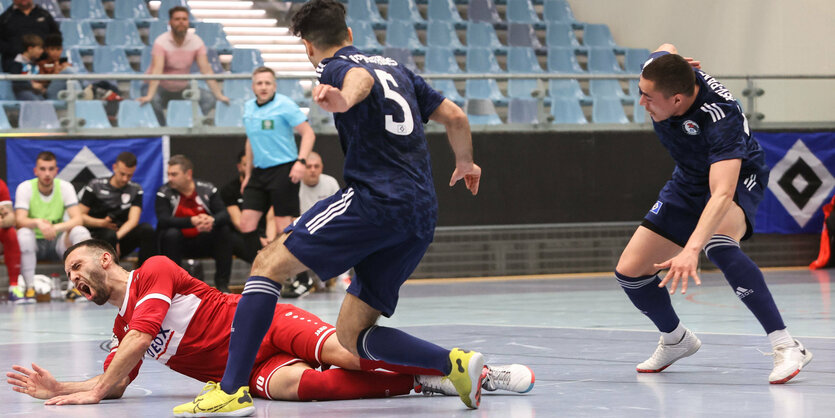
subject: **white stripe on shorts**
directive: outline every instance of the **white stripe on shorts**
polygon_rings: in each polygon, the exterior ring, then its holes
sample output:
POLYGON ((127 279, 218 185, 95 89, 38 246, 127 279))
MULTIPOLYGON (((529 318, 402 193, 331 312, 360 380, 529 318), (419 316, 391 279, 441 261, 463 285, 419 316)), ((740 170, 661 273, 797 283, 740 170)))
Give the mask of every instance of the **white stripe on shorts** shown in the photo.
POLYGON ((351 188, 342 194, 342 198, 338 201, 334 202, 328 206, 325 210, 321 212, 312 219, 305 224, 305 227, 309 230, 314 227, 322 220, 327 217, 332 213, 337 210, 341 209, 342 205, 353 196, 354 190, 351 188))

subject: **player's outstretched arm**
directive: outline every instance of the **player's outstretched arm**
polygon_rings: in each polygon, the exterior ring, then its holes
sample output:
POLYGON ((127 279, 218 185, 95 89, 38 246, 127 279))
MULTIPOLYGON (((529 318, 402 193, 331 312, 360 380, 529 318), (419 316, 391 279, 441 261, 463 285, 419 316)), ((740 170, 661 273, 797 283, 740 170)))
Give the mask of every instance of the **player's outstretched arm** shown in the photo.
POLYGON ((313 100, 321 107, 328 112, 337 113, 345 112, 356 104, 363 100, 369 95, 374 84, 374 79, 368 71, 363 68, 355 67, 348 71, 344 76, 341 90, 333 86, 326 84, 319 84, 313 89, 312 96, 313 100))
MULTIPOLYGON (((31 369, 18 365, 13 365, 14 372, 6 372, 7 383, 11 385, 14 391, 28 395, 38 399, 49 399, 56 396, 67 395, 92 389, 98 381, 101 375, 96 376, 85 381, 79 382, 60 382, 55 379, 48 370, 42 368, 33 362, 31 369)), ((131 381, 126 377, 108 394, 107 399, 112 399, 121 397, 125 389, 131 381)))
POLYGON ((456 160, 456 167, 450 180, 450 188, 459 181, 463 179, 467 188, 474 195, 478 194, 481 172, 480 167, 473 162, 473 152, 470 126, 466 115, 461 108, 448 99, 445 99, 431 115, 429 119, 444 125, 456 160))

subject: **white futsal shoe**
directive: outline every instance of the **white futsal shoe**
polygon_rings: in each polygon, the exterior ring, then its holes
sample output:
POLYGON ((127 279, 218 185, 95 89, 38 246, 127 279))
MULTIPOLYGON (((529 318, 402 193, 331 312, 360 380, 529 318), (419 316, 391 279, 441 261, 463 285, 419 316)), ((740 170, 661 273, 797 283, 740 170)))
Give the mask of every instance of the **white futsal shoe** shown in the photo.
POLYGON ((813 358, 812 352, 806 349, 798 340, 794 340, 794 344, 779 346, 775 348, 773 353, 767 355, 774 355, 774 366, 769 378, 769 383, 774 384, 782 384, 787 382, 797 375, 813 358))
POLYGON ((651 357, 645 361, 637 365, 637 371, 640 373, 657 373, 662 371, 678 360, 690 356, 698 351, 701 346, 701 342, 690 329, 686 329, 682 340, 675 344, 663 344, 663 337, 659 339, 658 347, 651 357))
MULTIPOLYGON (((497 366, 491 365, 485 365, 484 368, 485 377, 482 383, 482 389, 489 391, 502 390, 519 393, 527 393, 533 388, 535 381, 535 376, 531 369, 526 366, 519 364, 497 366)), ((451 381, 443 376, 436 376, 418 375, 416 378, 416 383, 421 386, 421 391, 424 395, 429 396, 437 393, 445 395, 454 396, 459 395, 451 381)))

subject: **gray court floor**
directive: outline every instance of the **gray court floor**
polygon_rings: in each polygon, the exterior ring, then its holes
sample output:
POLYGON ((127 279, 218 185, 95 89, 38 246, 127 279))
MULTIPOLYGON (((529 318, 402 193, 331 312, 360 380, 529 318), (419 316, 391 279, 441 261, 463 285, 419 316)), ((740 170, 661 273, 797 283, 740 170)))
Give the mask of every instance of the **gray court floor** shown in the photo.
MULTIPOLYGON (((757 323, 718 274, 704 273, 702 287, 692 287, 687 296, 675 295, 674 303, 684 324, 695 331, 704 343, 700 351, 659 374, 639 375, 634 366, 652 353, 658 338, 648 320, 633 308, 612 277, 555 277, 522 280, 506 279, 431 281, 412 281, 403 288, 399 307, 393 318, 380 321, 449 347, 460 346, 484 352, 489 363, 501 364, 513 362, 527 364, 536 373, 536 385, 529 394, 486 394, 478 411, 467 411, 457 398, 413 395, 385 399, 305 403, 256 400, 257 416, 306 417, 414 417, 437 416, 462 417, 686 417, 709 416, 759 417, 832 417, 835 406, 835 360, 834 271, 770 270, 765 274, 791 333, 816 354, 814 360, 788 385, 769 385, 767 381, 772 359, 762 354, 771 348, 757 323)), ((100 373, 106 352, 99 346, 109 338, 116 307, 55 302, 28 306, 0 305, 0 358, 7 372, 13 364, 39 363, 60 380, 83 380, 100 373)), ((202 389, 202 383, 175 373, 156 362, 145 362, 140 374, 121 399, 105 401, 100 405, 47 407, 40 401, 12 391, 8 385, 0 394, 1 416, 68 416, 73 417, 170 416, 172 406, 190 400, 202 389)), ((342 293, 318 293, 294 302, 332 322, 336 318, 342 293)))

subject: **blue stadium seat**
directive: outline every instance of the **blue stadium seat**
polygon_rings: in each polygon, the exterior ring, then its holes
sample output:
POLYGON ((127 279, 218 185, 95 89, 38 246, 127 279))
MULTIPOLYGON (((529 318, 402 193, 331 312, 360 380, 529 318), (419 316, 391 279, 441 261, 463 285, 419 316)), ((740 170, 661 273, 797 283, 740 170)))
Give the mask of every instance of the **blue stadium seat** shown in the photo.
POLYGON ((428 80, 430 85, 436 90, 442 94, 447 98, 462 107, 466 100, 460 94, 455 85, 454 80, 444 79, 432 79, 428 80))
POLYGON ((84 128, 101 129, 108 129, 113 128, 104 109, 103 102, 98 100, 78 100, 75 105, 76 107, 76 117, 85 120, 84 128))
POLYGON ((513 98, 509 100, 508 107, 508 117, 507 122, 510 123, 535 124, 539 124, 538 104, 537 100, 533 99, 517 98, 513 98))
POLYGON ((526 47, 541 48, 542 46, 537 36, 533 25, 520 23, 512 23, 508 25, 507 38, 508 46, 513 47, 513 46, 526 47))
POLYGON ((463 23, 463 19, 461 18, 454 0, 428 0, 428 8, 427 13, 429 22, 440 21, 453 23, 459 28, 463 23))
POLYGON ((232 100, 247 100, 255 98, 254 92, 252 91, 251 82, 249 79, 229 79, 223 81, 223 94, 232 100))
POLYGON ((429 47, 426 51, 424 66, 425 72, 430 73, 452 74, 461 73, 461 69, 458 64, 452 49, 440 47, 429 47))
POLYGON ((129 19, 134 20, 137 26, 143 27, 147 26, 156 19, 152 18, 148 9, 146 2, 143 0, 118 0, 114 2, 114 19, 129 19))
MULTIPOLYGON (((60 21, 66 19, 59 5, 57 0, 35 0, 34 3, 38 5, 42 8, 49 12, 56 21, 60 21)), ((12 2, 9 0, 6 8, 11 7, 12 2)), ((4 8, 0 8, 1 9, 6 9, 4 8)))
POLYGON ((65 48, 62 52, 62 57, 68 58, 68 62, 74 67, 76 68, 79 73, 88 73, 80 52, 79 48, 65 48))
POLYGON ((468 99, 486 99, 501 104, 506 103, 506 97, 501 92, 495 80, 491 79, 480 79, 476 80, 466 80, 465 87, 465 94, 468 99))
POLYGON ((289 98, 298 104, 308 103, 309 99, 305 95, 303 88, 298 79, 282 79, 276 79, 276 84, 277 92, 289 98))
POLYGON ((452 48, 456 54, 464 54, 466 49, 460 41, 455 31, 454 25, 452 22, 429 20, 428 27, 426 33, 428 47, 437 47, 452 48))
POLYGON ((397 61, 400 65, 404 66, 413 72, 417 73, 419 70, 411 52, 409 49, 403 48, 387 47, 382 50, 382 55, 387 57, 392 58, 397 61))
POLYGON ((493 0, 469 0, 468 13, 468 21, 485 22, 492 24, 497 23, 501 23, 502 21, 497 11, 495 3, 493 0))
POLYGON ((226 103, 218 101, 215 108, 214 125, 218 127, 243 127, 243 101, 237 100, 231 100, 228 106, 226 103))
POLYGON ((156 116, 150 103, 140 105, 136 100, 124 100, 119 103, 119 109, 117 115, 117 119, 118 127, 123 128, 159 128, 160 126, 156 116))
POLYGON ((517 23, 538 24, 542 22, 535 10, 530 0, 507 0, 506 14, 508 23, 517 23))
POLYGON ((487 99, 476 99, 468 99, 465 105, 465 108, 470 124, 475 125, 499 125, 503 123, 497 113, 493 102, 487 99))
POLYGON ((72 48, 79 48, 85 52, 89 52, 100 46, 96 40, 95 35, 89 22, 81 20, 65 20, 60 23, 60 29, 63 39, 63 46, 65 49, 72 48))
POLYGON ((169 31, 168 20, 154 20, 150 24, 148 32, 148 44, 153 46, 154 42, 158 36, 168 31, 169 31))
POLYGON ((254 49, 234 48, 232 56, 232 60, 230 69, 232 73, 251 73, 256 68, 263 66, 264 63, 259 50, 254 49))
POLYGON ((390 21, 395 20, 410 21, 416 24, 421 24, 425 27, 426 22, 420 14, 417 7, 415 0, 388 0, 388 20, 390 21))
MULTIPOLYGON (((529 47, 510 47, 508 50, 507 64, 509 73, 540 73, 544 72, 539 64, 534 49, 529 47)), ((539 87, 538 80, 534 79, 510 79, 508 82, 508 96, 512 98, 523 98, 528 99, 532 97, 531 93, 539 87)))
POLYGON ((140 55, 140 62, 139 73, 145 73, 148 69, 152 61, 152 53, 151 55, 152 47, 144 47, 140 55))
POLYGON ((389 47, 402 48, 406 48, 412 51, 412 53, 423 53, 425 48, 419 41, 414 25, 411 21, 400 21, 390 20, 387 24, 385 45, 389 47))
POLYGON ((647 116, 646 110, 643 106, 639 106, 636 99, 633 109, 633 122, 641 124, 649 122, 649 118, 647 116))
POLYGON ((74 20, 78 20, 82 19, 87 20, 95 27, 103 27, 110 19, 106 13, 102 5, 101 0, 71 0, 70 17, 74 20))
POLYGON ((0 0, 0 12, 4 11, 4 10, 10 6, 11 6, 12 2, 11 0, 0 0))
POLYGON ((636 98, 636 99, 640 97, 639 81, 640 80, 636 78, 634 79, 630 79, 628 82, 628 87, 629 85, 628 92, 629 96, 636 98))
POLYGON ((57 129, 61 127, 54 107, 51 101, 20 101, 19 128, 26 129, 57 129))
POLYGON ((15 96, 11 85, 11 81, 7 80, 0 80, 0 111, 3 111, 3 108, 7 107, 14 108, 18 107, 18 102, 15 96))
POLYGON ((385 22, 381 16, 374 0, 348 0, 347 17, 352 23, 355 21, 365 21, 370 23, 375 27, 385 27, 385 22))
POLYGON ((613 97, 595 97, 593 102, 592 113, 592 121, 595 123, 615 123, 619 124, 630 123, 625 113, 620 99, 613 97))
POLYGON ((203 41, 207 48, 211 48, 216 49, 219 53, 224 54, 232 53, 233 46, 229 42, 223 29, 223 25, 219 23, 207 22, 195 22, 195 32, 203 41))
POLYGON ((570 73, 583 73, 585 72, 580 66, 578 62, 573 48, 565 47, 548 47, 547 63, 549 72, 570 73))
POLYGON ((588 97, 585 95, 576 79, 551 79, 549 82, 549 96, 553 99, 562 97, 567 98, 571 98, 575 100, 587 101, 588 97))
POLYGON ((624 62, 625 70, 630 73, 640 73, 642 67, 644 63, 649 58, 650 52, 648 49, 640 48, 628 48, 625 52, 625 57, 624 62))
POLYGON ((213 48, 207 48, 207 59, 212 70, 216 74, 222 74, 227 72, 223 67, 220 61, 219 54, 217 50, 213 48))
MULTIPOLYGON (((194 122, 192 108, 192 102, 189 100, 169 100, 167 107, 166 117, 167 121, 166 126, 171 127, 186 127, 190 128, 194 126, 194 122)), ((198 105, 197 109, 200 115, 203 115, 198 105)))
POLYGON ((504 73, 505 71, 501 69, 495 56, 492 49, 484 47, 472 47, 472 46, 467 49, 466 62, 466 71, 472 73, 504 73))
MULTIPOLYGON (((7 117, 5 110, 1 107, 0 108, 0 130, 8 130, 12 129, 11 125, 7 117)), ((0 11, 1 11, 5 8, 1 7, 0 6, 0 11)))
POLYGON ((548 22, 559 22, 572 23, 576 21, 570 6, 566 0, 544 0, 543 12, 544 19, 548 22))
POLYGON ((142 96, 142 89, 144 84, 143 80, 131 80, 129 86, 129 97, 133 99, 137 99, 142 96))
POLYGON ((604 24, 585 24, 583 32, 583 45, 593 47, 605 47, 614 48, 617 46, 612 37, 609 27, 604 24))
POLYGON ((347 25, 351 28, 353 35, 354 46, 365 52, 374 54, 381 53, 382 47, 377 38, 371 23, 366 21, 354 20, 347 25))
POLYGON ((548 22, 546 28, 546 45, 549 47, 564 47, 579 48, 580 44, 571 25, 563 22, 548 22))
POLYGON ((161 21, 168 22, 169 18, 169 10, 175 6, 179 6, 186 7, 189 11, 189 20, 192 21, 194 20, 187 2, 187 0, 161 0, 160 6, 157 12, 157 18, 161 21))
POLYGON ((121 73, 132 74, 136 73, 130 65, 124 49, 107 46, 103 46, 94 50, 93 59, 93 73, 121 73))
POLYGON ((553 123, 568 124, 585 124, 589 122, 586 119, 579 101, 575 98, 567 97, 553 97, 551 103, 551 116, 553 116, 553 123))
POLYGON ((466 33, 466 41, 468 47, 487 47, 499 51, 499 50, 503 51, 507 48, 500 43, 493 25, 485 22, 474 22, 472 21, 468 23, 466 33))
POLYGON ((139 54, 146 46, 142 41, 136 26, 133 20, 112 20, 107 25, 105 37, 105 44, 109 46, 120 47, 139 54))
POLYGON ((622 73, 624 72, 619 63, 612 48, 594 47, 588 49, 588 69, 590 73, 622 73))
POLYGON ((629 97, 624 93, 619 80, 611 79, 596 79, 589 81, 589 87, 590 95, 595 98, 600 97, 612 97, 620 99, 626 99, 629 97))

